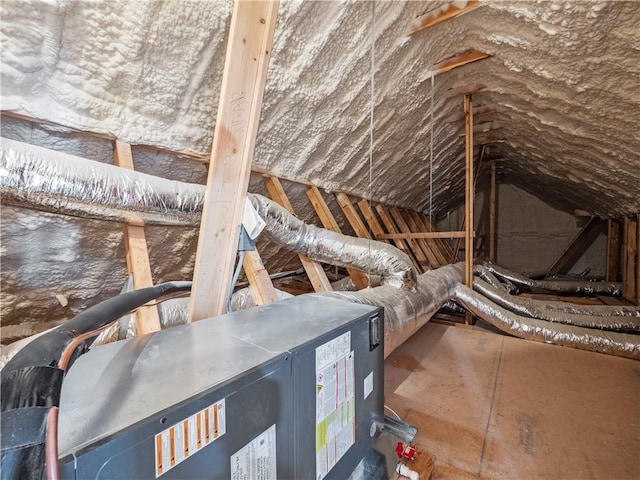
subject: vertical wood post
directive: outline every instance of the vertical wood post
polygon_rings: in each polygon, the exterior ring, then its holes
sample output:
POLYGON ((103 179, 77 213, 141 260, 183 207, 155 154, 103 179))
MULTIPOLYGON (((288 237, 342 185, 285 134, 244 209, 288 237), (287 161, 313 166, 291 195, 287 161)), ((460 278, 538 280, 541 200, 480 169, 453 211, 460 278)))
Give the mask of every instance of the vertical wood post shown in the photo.
POLYGON ((496 261, 496 246, 497 248, 496 238, 496 168, 495 161, 491 161, 490 166, 491 170, 490 193, 490 214, 489 237, 489 259, 492 263, 496 261))
POLYGON ((620 265, 620 242, 621 238, 620 233, 620 224, 615 220, 609 218, 607 228, 607 248, 606 269, 605 280, 608 282, 617 282, 620 265))
MULTIPOLYGON (((465 191, 465 285, 470 288, 473 288, 473 253, 474 255, 473 242, 474 208, 474 181, 473 176, 474 172, 473 163, 473 109, 472 96, 468 93, 464 98, 465 123, 465 191)), ((471 324, 472 316, 468 311, 464 323, 471 324)))
MULTIPOLYGON (((124 224, 123 229, 127 268, 129 273, 133 275, 134 290, 154 286, 150 267, 145 232, 143 226, 124 224)), ((140 307, 135 313, 136 330, 138 335, 159 331, 161 327, 157 307, 153 305, 140 307)), ((123 168, 134 170, 131 146, 116 139, 114 151, 114 164, 123 168)))
POLYGON ((253 1, 235 0, 228 41, 211 157, 194 269, 193 285, 189 308, 189 322, 224 313, 233 272, 250 173, 254 147, 278 7, 278 1, 253 1))

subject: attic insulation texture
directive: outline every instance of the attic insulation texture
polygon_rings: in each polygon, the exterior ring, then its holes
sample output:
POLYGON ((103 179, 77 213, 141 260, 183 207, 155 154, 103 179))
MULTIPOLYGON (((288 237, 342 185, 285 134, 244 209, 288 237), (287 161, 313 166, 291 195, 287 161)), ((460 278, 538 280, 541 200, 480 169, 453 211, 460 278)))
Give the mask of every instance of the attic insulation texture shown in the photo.
MULTIPOLYGON (((428 192, 414 185, 429 185, 430 97, 434 94, 434 177, 433 208, 441 216, 463 199, 464 169, 463 120, 454 120, 462 110, 462 97, 447 98, 450 88, 487 85, 473 97, 476 105, 494 107, 498 112, 478 117, 476 145, 488 144, 492 158, 506 158, 499 169, 510 181, 568 211, 579 208, 600 216, 618 216, 640 212, 640 170, 636 161, 640 145, 638 110, 637 79, 640 73, 639 8, 635 1, 552 2, 488 1, 467 14, 407 37, 407 29, 415 17, 443 6, 445 2, 376 2, 374 155, 372 196, 376 200, 419 210, 428 207, 428 192), (428 75, 432 65, 471 48, 488 53, 493 57, 436 77, 433 93, 428 75)), ((232 2, 169 2, 118 0, 92 2, 39 1, 2 3, 2 108, 72 127, 109 134, 127 142, 209 154, 211 150, 232 2)), ((281 1, 253 163, 283 176, 307 180, 327 189, 342 189, 368 196, 369 103, 371 6, 370 2, 281 1)))
MULTIPOLYGON (((205 186, 174 181, 68 155, 6 139, 0 149, 0 191, 3 203, 26 206, 51 212, 140 225, 198 225, 205 193, 205 186)), ((301 253, 313 260, 368 272, 382 276, 381 283, 409 289, 414 288, 416 274, 408 256, 391 245, 377 241, 350 237, 311 225, 307 225, 271 200, 248 192, 248 198, 266 223, 265 231, 276 244, 296 253, 301 253)))

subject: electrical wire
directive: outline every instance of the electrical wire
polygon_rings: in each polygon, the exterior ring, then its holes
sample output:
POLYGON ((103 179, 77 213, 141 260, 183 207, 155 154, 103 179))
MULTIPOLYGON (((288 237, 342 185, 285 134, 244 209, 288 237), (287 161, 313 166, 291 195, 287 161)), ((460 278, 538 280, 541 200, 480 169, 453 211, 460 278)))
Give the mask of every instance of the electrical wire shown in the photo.
POLYGON ((235 270, 230 287, 228 294, 227 306, 227 310, 230 314, 232 311, 232 297, 233 291, 239 277, 242 268, 246 253, 246 251, 242 250, 239 253, 238 263, 235 270))
POLYGON ((384 407, 384 408, 388 410, 399 420, 401 420, 401 418, 395 411, 385 404, 384 407))

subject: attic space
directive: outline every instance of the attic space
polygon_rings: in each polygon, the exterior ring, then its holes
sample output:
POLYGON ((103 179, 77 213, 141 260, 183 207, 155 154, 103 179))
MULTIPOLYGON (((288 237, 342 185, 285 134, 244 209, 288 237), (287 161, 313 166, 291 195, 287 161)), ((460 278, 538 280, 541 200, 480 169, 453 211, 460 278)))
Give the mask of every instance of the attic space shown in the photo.
POLYGON ((1 449, 3 478, 239 478, 248 479, 640 478, 640 246, 640 3, 635 1, 381 0, 15 0, 0 3, 0 229, 1 449))

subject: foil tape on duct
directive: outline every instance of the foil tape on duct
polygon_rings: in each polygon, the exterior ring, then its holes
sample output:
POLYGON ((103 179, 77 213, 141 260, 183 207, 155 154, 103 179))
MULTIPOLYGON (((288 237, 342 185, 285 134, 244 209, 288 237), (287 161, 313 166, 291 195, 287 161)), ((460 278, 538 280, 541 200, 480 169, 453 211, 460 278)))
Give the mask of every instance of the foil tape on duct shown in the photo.
POLYGON ((553 344, 640 360, 640 335, 612 332, 608 332, 570 325, 554 324, 550 322, 524 317, 509 311, 492 302, 478 293, 459 283, 454 291, 454 299, 475 315, 488 323, 505 332, 523 339, 553 344))
MULTIPOLYGON (((473 286, 476 291, 502 307, 518 314, 555 323, 559 323, 599 329, 631 332, 640 330, 640 309, 636 309, 636 316, 625 316, 626 311, 617 311, 620 315, 611 315, 607 316, 587 314, 589 307, 583 307, 581 313, 570 313, 553 310, 546 307, 546 302, 514 296, 492 286, 479 278, 475 278, 473 286)), ((606 307, 614 309, 617 307, 606 307)))
POLYGON ((452 297, 458 283, 462 281, 464 276, 464 269, 462 263, 440 267, 418 276, 415 291, 399 290, 388 285, 354 292, 329 292, 310 294, 345 299, 352 302, 374 305, 384 307, 385 311, 385 358, 427 323, 432 316, 452 297))
MULTIPOLYGON (((42 210, 54 213, 79 216, 139 225, 146 224, 169 225, 199 225, 205 186, 173 181, 9 140, 3 140, 0 159, 0 192, 3 203, 42 210)), ((381 283, 411 289, 415 286, 416 273, 408 256, 391 245, 372 240, 358 239, 306 224, 272 201, 259 195, 247 195, 267 224, 266 232, 275 243, 296 253, 302 253, 313 260, 382 276, 381 283)))
POLYGON ((622 284, 614 282, 566 281, 560 280, 534 280, 489 262, 485 262, 484 265, 488 270, 498 277, 509 281, 515 284, 560 293, 594 294, 611 295, 621 295, 622 284))

